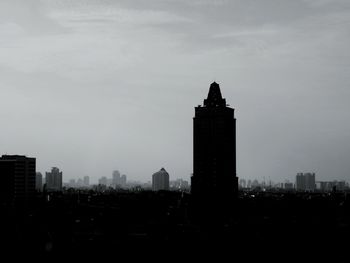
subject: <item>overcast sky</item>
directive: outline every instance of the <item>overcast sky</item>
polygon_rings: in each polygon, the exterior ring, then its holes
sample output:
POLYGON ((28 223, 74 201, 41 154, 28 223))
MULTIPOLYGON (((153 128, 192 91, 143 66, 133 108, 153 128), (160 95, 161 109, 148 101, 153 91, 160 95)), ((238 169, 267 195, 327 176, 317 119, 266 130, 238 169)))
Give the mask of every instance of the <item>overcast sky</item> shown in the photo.
POLYGON ((237 121, 237 173, 240 178, 281 181, 293 181, 297 172, 316 172, 316 180, 349 180, 350 174, 350 1, 346 0, 241 0, 173 0, 22 0, 0 0, 0 154, 21 154, 37 157, 37 170, 44 172, 57 165, 64 172, 64 181, 89 175, 95 183, 100 176, 110 176, 115 168, 126 174, 128 179, 148 181, 153 173, 164 167, 169 173, 171 179, 180 178, 189 179, 192 172, 192 131, 194 107, 202 103, 213 80, 220 84, 223 96, 235 110, 237 121))

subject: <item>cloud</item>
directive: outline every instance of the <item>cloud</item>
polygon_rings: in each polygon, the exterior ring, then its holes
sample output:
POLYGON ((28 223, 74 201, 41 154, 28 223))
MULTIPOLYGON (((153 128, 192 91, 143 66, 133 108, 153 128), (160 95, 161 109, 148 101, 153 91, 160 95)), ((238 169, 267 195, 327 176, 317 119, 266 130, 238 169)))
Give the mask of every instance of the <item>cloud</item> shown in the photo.
POLYGON ((112 169, 124 167, 126 173, 145 180, 156 170, 164 164, 175 176, 188 178, 191 172, 192 130, 193 107, 202 102, 207 93, 210 82, 215 80, 221 84, 222 92, 229 104, 236 108, 238 128, 238 175, 249 178, 267 176, 292 179, 298 169, 316 169, 320 176, 326 178, 331 171, 345 179, 348 163, 337 157, 347 154, 349 127, 346 120, 349 110, 349 33, 350 10, 347 1, 203 1, 160 1, 47 0, 43 1, 0 1, 0 30, 2 37, 0 41, 0 112, 3 125, 1 146, 8 151, 30 153, 38 157, 40 171, 59 161, 67 177, 76 177, 84 173, 96 177, 109 174, 112 169), (71 153, 78 157, 71 161, 71 153), (332 161, 325 166, 327 158, 332 161))
POLYGON ((55 21, 49 18, 46 8, 42 1, 30 0, 2 0, 0 3, 0 24, 15 25, 23 30, 27 34, 33 35, 54 34, 60 33, 64 32, 64 28, 60 27, 55 21))

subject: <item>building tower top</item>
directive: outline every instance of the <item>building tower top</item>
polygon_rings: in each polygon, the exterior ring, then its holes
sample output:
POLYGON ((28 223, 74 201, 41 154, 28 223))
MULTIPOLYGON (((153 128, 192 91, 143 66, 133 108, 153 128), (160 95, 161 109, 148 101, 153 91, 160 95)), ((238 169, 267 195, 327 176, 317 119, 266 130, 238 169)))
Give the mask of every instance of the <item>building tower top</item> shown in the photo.
POLYGON ((226 100, 223 98, 222 97, 219 84, 215 82, 213 82, 210 86, 207 99, 204 99, 204 106, 207 107, 225 107, 226 105, 226 100))

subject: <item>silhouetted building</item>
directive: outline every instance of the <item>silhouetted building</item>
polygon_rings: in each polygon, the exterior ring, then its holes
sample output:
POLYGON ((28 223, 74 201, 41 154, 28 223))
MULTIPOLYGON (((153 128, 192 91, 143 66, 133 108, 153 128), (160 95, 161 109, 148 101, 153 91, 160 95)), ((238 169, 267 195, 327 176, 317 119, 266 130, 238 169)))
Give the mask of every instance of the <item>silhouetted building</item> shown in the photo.
POLYGON ((17 202, 26 202, 35 196, 36 176, 36 159, 18 155, 3 155, 0 159, 0 174, 1 182, 0 180, 1 187, 0 194, 1 200, 2 200, 8 203, 17 202))
POLYGON ((169 190, 169 175, 167 171, 163 168, 161 168, 161 170, 157 172, 152 175, 152 187, 153 191, 164 190, 169 190))
POLYGON ((236 175, 236 120, 234 117, 234 109, 227 106, 226 101, 222 96, 219 85, 215 81, 210 87, 207 99, 204 100, 204 105, 195 108, 193 143, 193 175, 191 178, 191 193, 199 200, 218 199, 229 201, 233 201, 237 195, 238 189, 238 179, 236 175))
POLYGON ((39 172, 37 172, 36 175, 36 190, 41 192, 42 191, 43 183, 42 181, 43 177, 41 173, 39 172))
POLYGON ((296 176, 296 190, 303 191, 314 191, 316 187, 315 177, 315 173, 298 173, 296 176))
POLYGON ((46 190, 49 191, 61 191, 62 189, 62 172, 60 172, 59 168, 55 167, 52 167, 51 172, 46 172, 46 190))

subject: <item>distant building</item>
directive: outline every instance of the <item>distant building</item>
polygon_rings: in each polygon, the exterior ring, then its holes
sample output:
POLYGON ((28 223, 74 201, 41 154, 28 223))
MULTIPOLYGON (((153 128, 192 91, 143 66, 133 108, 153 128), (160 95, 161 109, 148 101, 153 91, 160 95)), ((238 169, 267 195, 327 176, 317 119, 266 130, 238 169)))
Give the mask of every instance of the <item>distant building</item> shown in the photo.
POLYGON ((316 187, 315 174, 316 173, 298 173, 296 176, 296 190, 301 191, 314 191, 316 187))
POLYGON ((107 184, 105 184, 109 187, 113 187, 114 186, 113 183, 113 178, 107 178, 107 184))
POLYGON ((121 185, 121 176, 119 171, 118 170, 114 170, 116 171, 113 171, 112 178, 112 183, 113 187, 116 187, 121 185))
POLYGON ((345 181, 319 181, 318 184, 319 184, 319 188, 320 190, 325 192, 334 191, 342 191, 346 190, 347 186, 345 181))
POLYGON ((46 190, 49 191, 62 191, 62 172, 56 167, 52 167, 51 172, 46 172, 46 190))
POLYGON ((68 184, 69 186, 70 187, 74 187, 72 188, 76 187, 76 180, 74 179, 70 179, 68 184))
POLYGON ((250 180, 248 180, 247 184, 247 188, 251 188, 252 184, 252 181, 250 180))
POLYGON ((90 185, 90 180, 89 176, 84 176, 83 181, 84 186, 87 187, 90 185))
POLYGON ((189 188, 189 182, 185 180, 181 179, 176 179, 175 181, 171 181, 170 183, 170 187, 175 190, 188 190, 189 188))
POLYGON ((41 173, 39 172, 37 172, 36 175, 36 186, 35 188, 36 190, 41 192, 43 187, 43 177, 41 173))
POLYGON ((125 174, 123 175, 122 176, 118 170, 114 170, 116 171, 113 171, 112 180, 112 186, 116 188, 125 188, 127 183, 127 178, 125 174))
POLYGON ((84 187, 84 183, 83 179, 79 178, 78 178, 77 182, 77 186, 80 187, 84 187))
POLYGON ((322 181, 320 181, 319 184, 319 189, 322 191, 328 191, 328 182, 322 181))
POLYGON ((0 199, 8 203, 17 202, 25 203, 31 200, 35 196, 36 178, 36 159, 18 155, 3 155, 0 159, 0 176, 1 180, 0 199))
POLYGON ((98 184, 101 185, 107 186, 108 182, 108 181, 107 177, 102 177, 98 180, 98 184))
POLYGON ((122 188, 126 187, 127 181, 127 177, 125 174, 121 176, 120 181, 120 185, 122 188))
POLYGON ((164 190, 169 190, 169 175, 167 171, 163 168, 161 168, 161 170, 157 172, 152 175, 152 187, 153 191, 164 190))
POLYGON ((258 180, 256 179, 252 181, 254 182, 251 183, 251 187, 252 189, 256 188, 261 187, 261 186, 258 180))
POLYGON ((242 178, 239 180, 239 187, 242 188, 246 188, 246 180, 242 178))
POLYGON ((100 184, 93 186, 93 189, 98 192, 102 192, 107 190, 107 188, 106 184, 100 184))
POLYGON ((214 205, 233 201, 237 195, 238 189, 238 179, 236 175, 236 120, 234 116, 234 109, 227 106, 226 101, 222 96, 219 85, 215 82, 210 85, 207 99, 204 100, 203 106, 195 107, 195 116, 193 120, 193 175, 191 178, 191 193, 202 205, 209 201, 214 201, 214 205))
POLYGON ((336 188, 336 190, 343 191, 346 189, 346 182, 344 181, 337 181, 336 188))
POLYGON ((284 184, 284 189, 289 190, 293 190, 294 188, 294 187, 293 183, 287 182, 285 183, 284 184))

